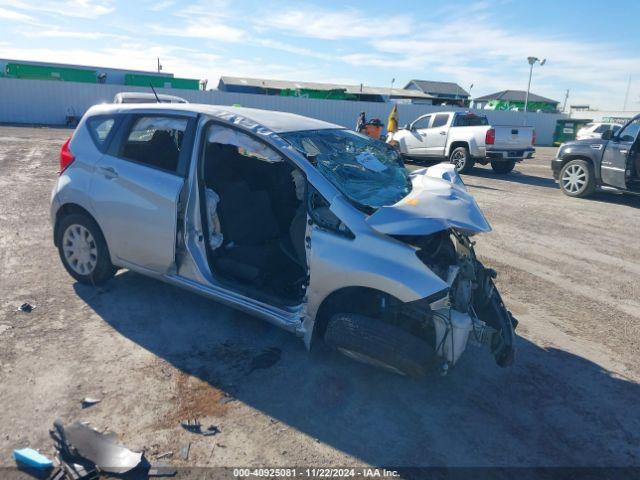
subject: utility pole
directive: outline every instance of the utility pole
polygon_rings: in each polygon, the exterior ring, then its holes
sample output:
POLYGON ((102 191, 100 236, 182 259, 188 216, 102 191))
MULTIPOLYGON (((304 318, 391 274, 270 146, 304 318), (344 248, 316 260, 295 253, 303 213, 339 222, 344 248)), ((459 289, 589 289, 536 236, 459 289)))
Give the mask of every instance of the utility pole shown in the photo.
POLYGON ((627 86, 625 94, 623 108, 623 112, 626 111, 627 105, 631 82, 631 75, 629 75, 627 86))
POLYGON ((159 57, 157 57, 157 69, 158 73, 160 73, 162 69, 162 65, 161 65, 159 57))
POLYGON ((392 78, 390 87, 389 96, 389 102, 391 102, 392 93, 393 89, 393 86, 395 82, 395 78, 392 78))
POLYGON ((567 89, 566 92, 564 101, 562 109, 563 114, 566 111, 567 101, 569 97, 569 89, 567 89))

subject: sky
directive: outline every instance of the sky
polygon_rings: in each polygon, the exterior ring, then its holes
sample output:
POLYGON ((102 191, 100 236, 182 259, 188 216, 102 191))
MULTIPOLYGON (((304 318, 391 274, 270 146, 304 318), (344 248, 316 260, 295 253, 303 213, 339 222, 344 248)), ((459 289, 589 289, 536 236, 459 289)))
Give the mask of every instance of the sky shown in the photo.
POLYGON ((587 104, 599 109, 622 110, 628 85, 627 110, 640 110, 640 1, 622 0, 611 3, 587 0, 553 0, 388 1, 368 0, 363 2, 271 0, 234 0, 184 1, 170 0, 0 0, 0 58, 45 61, 155 71, 158 56, 164 70, 180 77, 208 79, 210 87, 216 87, 220 75, 386 86, 403 87, 411 79, 455 81, 475 97, 506 89, 526 90, 529 72, 528 55, 548 59, 544 66, 535 65, 530 91, 560 101, 561 107, 569 88, 569 104, 587 104))

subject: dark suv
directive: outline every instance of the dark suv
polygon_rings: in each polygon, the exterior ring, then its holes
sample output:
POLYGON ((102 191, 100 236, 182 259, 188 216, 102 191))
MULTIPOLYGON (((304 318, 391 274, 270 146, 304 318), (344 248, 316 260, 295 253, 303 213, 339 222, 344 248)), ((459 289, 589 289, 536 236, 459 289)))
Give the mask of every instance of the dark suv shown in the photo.
POLYGON ((591 194, 597 189, 622 193, 640 194, 640 159, 638 150, 638 134, 640 130, 640 115, 637 115, 615 133, 610 130, 604 133, 601 139, 585 139, 565 143, 560 146, 554 159, 551 163, 554 179, 558 182, 561 189, 566 195, 574 197, 585 197, 591 194))

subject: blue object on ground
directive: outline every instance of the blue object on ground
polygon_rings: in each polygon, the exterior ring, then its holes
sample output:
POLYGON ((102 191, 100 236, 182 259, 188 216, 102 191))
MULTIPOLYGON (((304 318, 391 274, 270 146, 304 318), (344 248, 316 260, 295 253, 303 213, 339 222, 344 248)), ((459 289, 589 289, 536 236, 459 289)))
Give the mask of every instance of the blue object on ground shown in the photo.
POLYGON ((47 469, 53 467, 53 462, 45 456, 33 449, 29 448, 24 448, 22 449, 14 449, 13 454, 14 458, 17 463, 30 467, 38 469, 47 469))

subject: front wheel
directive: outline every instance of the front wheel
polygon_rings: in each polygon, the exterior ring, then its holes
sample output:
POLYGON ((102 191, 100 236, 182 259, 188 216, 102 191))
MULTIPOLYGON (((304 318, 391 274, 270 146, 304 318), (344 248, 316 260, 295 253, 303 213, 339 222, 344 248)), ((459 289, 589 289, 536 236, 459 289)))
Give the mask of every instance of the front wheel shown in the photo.
POLYGON ((582 160, 572 160, 564 165, 560 172, 559 179, 560 187, 563 193, 571 197, 583 198, 592 194, 596 188, 594 171, 592 165, 586 161, 582 160))
POLYGON ((475 162, 470 156, 470 153, 466 147, 456 147, 451 153, 449 159, 450 163, 454 165, 456 172, 461 173, 468 173, 473 169, 475 162))
POLYGON ((512 171, 515 166, 515 161, 511 160, 512 161, 491 161, 491 166, 494 172, 500 174, 506 174, 512 171))
POLYGON ((325 342, 343 354, 357 361, 382 368, 396 373, 416 377, 424 375, 432 364, 434 357, 434 349, 423 340, 393 325, 388 324, 378 319, 361 315, 348 313, 341 313, 333 316, 329 321, 324 338, 325 342))
POLYGON ((114 275, 117 269, 112 265, 106 242, 98 225, 92 218, 82 214, 71 214, 62 218, 58 227, 59 237, 57 243, 60 257, 64 267, 73 278, 84 284, 97 285, 105 282, 114 275))

